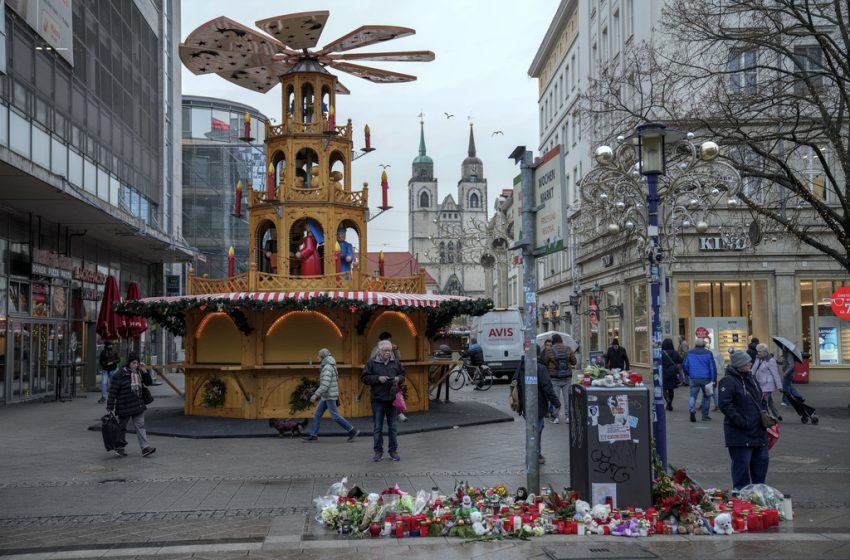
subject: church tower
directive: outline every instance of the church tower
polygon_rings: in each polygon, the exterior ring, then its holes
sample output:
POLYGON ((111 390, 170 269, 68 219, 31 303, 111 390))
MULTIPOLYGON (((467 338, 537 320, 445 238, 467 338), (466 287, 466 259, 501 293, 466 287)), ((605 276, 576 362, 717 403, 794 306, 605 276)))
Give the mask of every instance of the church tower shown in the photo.
POLYGON ((472 123, 470 123, 468 153, 462 164, 462 175, 458 185, 458 204, 463 210, 463 224, 466 229, 474 219, 477 223, 486 223, 487 217, 487 181, 484 177, 482 161, 477 157, 472 123))
POLYGON ((430 237, 435 233, 435 220, 437 216, 438 196, 438 185, 437 180, 434 176, 434 167, 433 160, 427 155, 424 134, 424 120, 420 118, 420 132, 419 153, 414 159, 412 165, 412 176, 408 183, 409 193, 409 251, 423 263, 429 260, 425 253, 434 253, 430 237))

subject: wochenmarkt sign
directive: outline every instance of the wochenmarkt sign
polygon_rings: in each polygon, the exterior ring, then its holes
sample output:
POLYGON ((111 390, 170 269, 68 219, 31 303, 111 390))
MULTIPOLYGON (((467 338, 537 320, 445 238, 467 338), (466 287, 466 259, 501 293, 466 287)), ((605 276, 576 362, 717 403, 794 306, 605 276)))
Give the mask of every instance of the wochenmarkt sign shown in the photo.
POLYGON ((565 192, 564 178, 565 174, 559 144, 544 155, 541 161, 536 164, 533 174, 535 206, 539 208, 535 216, 535 252, 539 255, 548 254, 565 249, 564 236, 567 229, 566 223, 567 213, 564 202, 565 192))

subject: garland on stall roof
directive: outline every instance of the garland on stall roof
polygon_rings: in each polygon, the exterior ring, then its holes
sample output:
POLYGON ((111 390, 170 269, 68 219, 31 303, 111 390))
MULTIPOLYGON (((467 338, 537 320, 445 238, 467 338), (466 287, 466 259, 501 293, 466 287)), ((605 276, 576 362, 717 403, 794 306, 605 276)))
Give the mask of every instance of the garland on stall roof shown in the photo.
POLYGON ((145 302, 138 300, 119 302, 114 305, 115 311, 122 315, 136 315, 152 319, 176 336, 185 336, 186 332, 185 312, 195 309, 203 311, 228 313, 239 330, 247 336, 253 329, 245 315, 245 311, 294 310, 316 310, 334 308, 342 308, 354 313, 361 312, 356 328, 359 335, 363 334, 368 323, 374 313, 383 310, 393 310, 408 314, 423 310, 427 315, 426 337, 433 337, 442 328, 451 323, 453 318, 460 315, 480 316, 491 310, 494 306, 492 300, 485 298, 469 300, 450 300, 442 303, 437 307, 420 307, 400 305, 375 305, 358 300, 343 298, 335 298, 322 295, 310 299, 275 301, 269 302, 245 298, 236 300, 224 298, 194 299, 181 299, 174 301, 163 301, 145 302))

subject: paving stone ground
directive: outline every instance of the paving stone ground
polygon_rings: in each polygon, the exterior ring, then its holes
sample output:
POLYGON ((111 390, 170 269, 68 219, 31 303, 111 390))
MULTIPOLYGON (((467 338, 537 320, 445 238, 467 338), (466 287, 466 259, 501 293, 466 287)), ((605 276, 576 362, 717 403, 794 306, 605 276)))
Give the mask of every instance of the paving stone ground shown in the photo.
MULTIPOLYGON (((846 444, 850 426, 850 384, 816 384, 800 387, 822 416, 819 426, 803 425, 787 409, 782 438, 772 452, 768 483, 792 495, 797 519, 769 533, 713 537, 656 536, 647 539, 593 538, 549 536, 528 541, 466 542, 456 539, 377 539, 341 538, 313 521, 312 500, 344 476, 369 492, 397 483, 406 490, 450 488, 460 479, 482 486, 503 482, 512 488, 525 484, 524 424, 519 421, 403 435, 400 441, 401 462, 372 462, 371 434, 349 444, 340 438, 322 438, 314 444, 279 438, 192 439, 150 436, 157 453, 144 459, 131 435, 128 458, 120 458, 103 451, 99 433, 86 430, 103 413, 95 392, 69 402, 34 403, 0 407, 0 557, 17 559, 110 558, 335 558, 478 558, 694 558, 850 558, 850 449, 846 444)), ((679 390, 668 423, 669 463, 686 468, 704 486, 729 487, 729 460, 722 440, 722 415, 715 411, 712 422, 688 422, 685 391, 679 390)), ((547 463, 541 467, 541 483, 561 488, 569 485, 567 425, 546 424, 542 440, 547 463)), ((468 390, 453 393, 452 400, 474 400, 507 412, 507 386, 499 383, 486 393, 468 390)), ((155 407, 172 408, 182 403, 166 386, 157 387, 155 407)))

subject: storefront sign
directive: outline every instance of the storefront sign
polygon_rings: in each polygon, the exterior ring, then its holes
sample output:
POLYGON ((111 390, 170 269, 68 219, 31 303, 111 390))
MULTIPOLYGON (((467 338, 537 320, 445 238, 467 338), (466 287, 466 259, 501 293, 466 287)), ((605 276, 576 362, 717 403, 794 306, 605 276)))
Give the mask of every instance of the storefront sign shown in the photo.
POLYGON ((100 301, 102 298, 102 292, 95 287, 87 287, 83 286, 81 289, 81 299, 88 301, 100 301))
POLYGON ((734 238, 724 241, 723 237, 699 237, 699 250, 704 251, 744 250, 750 247, 749 240, 745 237, 734 238))
POLYGON ((704 327, 701 326, 696 329, 695 333, 695 337, 704 339, 709 336, 710 336, 710 333, 708 329, 704 327))
POLYGON ((71 271, 45 265, 34 261, 31 266, 32 275, 59 278, 66 280, 71 280, 71 271))
POLYGON ((834 313, 843 319, 850 319, 850 287, 841 287, 834 292, 831 297, 831 307, 834 313))
POLYGON ((50 267, 63 269, 69 271, 72 269, 74 264, 72 258, 53 252, 39 249, 35 251, 33 255, 33 262, 39 263, 50 267))
POLYGON ((81 267, 75 267, 73 270, 73 279, 81 281, 94 283, 97 284, 105 284, 107 276, 104 274, 96 271, 81 267))
POLYGON ((535 253, 542 255, 548 254, 565 249, 564 234, 566 230, 566 205, 564 199, 565 192, 564 183, 564 164, 559 144, 544 155, 543 159, 536 166, 533 173, 534 191, 534 201, 537 206, 535 217, 535 253))

